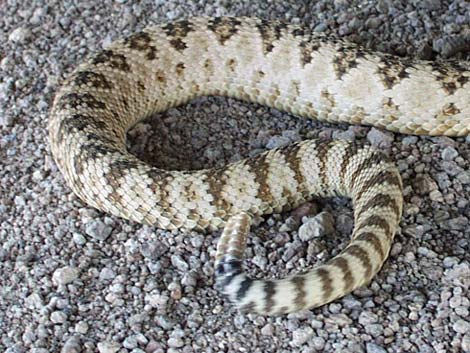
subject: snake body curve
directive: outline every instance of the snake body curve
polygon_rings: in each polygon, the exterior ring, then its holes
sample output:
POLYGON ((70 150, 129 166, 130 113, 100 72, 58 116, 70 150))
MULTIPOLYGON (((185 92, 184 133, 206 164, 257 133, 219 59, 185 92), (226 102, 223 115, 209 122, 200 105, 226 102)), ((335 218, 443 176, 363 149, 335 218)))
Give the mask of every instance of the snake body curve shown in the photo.
POLYGON ((319 306, 343 295, 368 282, 380 269, 387 256, 401 216, 403 202, 400 176, 393 164, 380 151, 343 141, 303 141, 219 168, 194 171, 168 171, 147 165, 126 151, 126 131, 147 116, 184 103, 198 96, 218 95, 256 102, 304 117, 328 121, 370 125, 402 133, 458 136, 467 135, 470 129, 470 72, 464 64, 420 62, 368 51, 345 41, 315 33, 300 26, 249 18, 196 18, 146 28, 141 32, 117 41, 79 66, 59 89, 50 114, 49 127, 52 153, 67 183, 84 202, 101 210, 124 218, 166 229, 201 230, 213 231, 227 225, 219 243, 216 262, 217 283, 222 292, 242 310, 270 314, 284 313, 319 306), (350 196, 353 202, 355 223, 351 242, 337 257, 307 273, 277 281, 249 279, 241 270, 244 242, 251 217, 291 209, 316 196, 350 196))

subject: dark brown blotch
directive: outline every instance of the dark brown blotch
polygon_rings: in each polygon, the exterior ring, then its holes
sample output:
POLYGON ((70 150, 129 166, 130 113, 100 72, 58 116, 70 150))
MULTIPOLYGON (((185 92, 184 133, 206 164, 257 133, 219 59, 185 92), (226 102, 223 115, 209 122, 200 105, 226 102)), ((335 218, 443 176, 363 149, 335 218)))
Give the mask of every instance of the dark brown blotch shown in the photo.
POLYGON ((289 307, 287 306, 281 306, 279 309, 274 315, 281 315, 285 314, 289 312, 289 307))
POLYGON ((258 191, 256 197, 260 199, 264 202, 268 203, 272 202, 273 197, 272 196, 268 182, 269 167, 269 163, 267 160, 267 155, 268 154, 264 153, 257 156, 248 159, 244 161, 245 165, 249 166, 250 172, 255 175, 255 181, 259 184, 258 191))
POLYGON ((238 28, 241 24, 241 21, 239 19, 231 17, 217 17, 209 20, 208 23, 208 29, 212 31, 215 35, 220 44, 224 44, 228 40, 235 34, 238 32, 238 28))
POLYGON ((212 170, 203 174, 204 180, 208 183, 209 187, 209 192, 213 198, 212 204, 217 207, 218 210, 222 210, 227 211, 232 207, 225 199, 222 192, 224 187, 226 183, 227 177, 225 174, 227 168, 221 168, 219 169, 212 170))
POLYGON ((245 277, 245 278, 241 283, 239 288, 236 294, 236 297, 237 301, 242 301, 251 287, 253 283, 253 281, 251 278, 247 277, 245 277))
POLYGON ((185 37, 193 30, 193 26, 191 22, 187 20, 182 20, 180 21, 172 22, 165 24, 162 28, 167 35, 169 36, 176 37, 180 37, 184 38, 185 37))
MULTIPOLYGON (((368 177, 359 190, 355 192, 353 191, 355 195, 355 200, 360 200, 366 192, 370 191, 375 185, 384 184, 392 185, 396 187, 400 190, 402 190, 402 184, 401 179, 398 172, 390 170, 385 170, 372 177, 368 177)), ((355 180, 353 178, 353 184, 355 184, 355 180)), ((355 186, 351 186, 352 191, 355 186)))
POLYGON ((80 108, 99 109, 106 109, 106 104, 98 99, 90 93, 79 93, 73 92, 63 95, 59 100, 58 105, 59 109, 76 109, 80 108))
POLYGON ((375 233, 371 232, 364 232, 355 238, 355 240, 365 241, 373 246, 374 250, 379 254, 382 261, 385 257, 385 253, 382 247, 382 244, 379 238, 375 233))
POLYGON ((130 72, 130 67, 125 56, 121 54, 115 52, 111 50, 105 50, 93 57, 91 61, 93 65, 103 64, 114 69, 126 72, 130 72))
POLYGON ((296 291, 296 295, 294 301, 297 310, 300 310, 306 307, 306 296, 307 294, 305 290, 305 284, 306 280, 305 276, 299 275, 295 275, 297 276, 292 277, 291 281, 294 286, 296 291))
POLYGON ((109 165, 110 170, 110 174, 117 175, 122 175, 130 170, 135 169, 139 168, 137 167, 142 163, 137 160, 126 159, 122 158, 114 161, 109 165))
POLYGON ((91 136, 93 139, 85 144, 81 147, 81 153, 85 158, 87 160, 95 160, 100 159, 104 156, 115 154, 121 152, 113 146, 112 141, 106 139, 101 136, 98 141, 98 136, 93 134, 89 134, 86 136, 91 136))
POLYGON ((126 45, 131 49, 138 51, 146 52, 146 57, 148 60, 152 60, 156 58, 156 54, 157 50, 155 46, 151 44, 152 42, 151 36, 145 32, 140 32, 130 36, 124 40, 125 45, 126 45))
POLYGON ((145 87, 144 83, 142 81, 138 80, 137 82, 137 86, 140 92, 141 90, 141 92, 145 91, 146 88, 145 87))
POLYGON ((335 257, 335 258, 328 262, 328 265, 334 266, 340 270, 343 276, 344 286, 343 290, 345 291, 343 292, 348 292, 353 288, 354 284, 354 278, 351 272, 348 262, 345 258, 341 257, 335 257))
POLYGON ((108 80, 104 74, 91 71, 80 71, 75 74, 73 78, 73 82, 78 86, 90 86, 94 88, 105 89, 112 89, 112 84, 108 80))
POLYGON ((409 74, 407 70, 412 65, 403 58, 397 58, 393 56, 384 54, 377 66, 377 72, 381 78, 386 88, 390 89, 404 79, 408 78, 409 74))
POLYGON ((102 121, 97 120, 96 117, 91 116, 82 114, 73 114, 67 116, 61 120, 59 125, 58 132, 58 136, 62 139, 64 136, 74 132, 82 132, 87 129, 96 130, 101 130, 106 128, 106 124, 102 121))
POLYGON ((302 172, 301 167, 301 156, 298 154, 301 149, 301 144, 297 142, 289 145, 281 149, 280 151, 284 156, 291 170, 294 171, 294 177, 298 184, 297 192, 304 193, 306 192, 304 182, 305 184, 305 178, 302 172))
POLYGON ((227 66, 230 71, 233 72, 235 71, 236 67, 237 64, 235 59, 231 58, 232 59, 229 59, 226 63, 227 66))
POLYGON ((188 47, 184 40, 189 33, 193 31, 193 26, 191 22, 187 20, 178 21, 166 24, 162 28, 166 34, 170 37, 170 43, 176 50, 181 51, 185 50, 188 47))
MULTIPOLYGON (((387 160, 385 155, 378 151, 374 151, 358 165, 354 167, 355 169, 352 174, 350 180, 350 189, 354 190, 358 182, 362 180, 358 178, 363 172, 373 166, 376 166, 382 162, 387 160)), ((371 179, 367 179, 366 181, 373 180, 371 179)), ((367 178, 367 176, 363 177, 367 178)))
POLYGON ((348 167, 351 162, 351 160, 357 153, 358 148, 356 144, 354 143, 350 143, 346 148, 340 167, 340 177, 343 181, 348 169, 348 167))
POLYGON ((155 78, 160 84, 165 85, 167 81, 165 72, 159 71, 157 71, 155 75, 155 78))
POLYGON ((180 62, 176 65, 175 70, 175 71, 178 76, 182 76, 184 73, 185 68, 185 64, 182 62, 180 62))
POLYGON ((275 303, 273 298, 276 293, 276 282, 268 280, 267 279, 264 283, 263 287, 265 294, 265 305, 264 309, 267 313, 271 312, 273 307, 275 303))
POLYGON ((373 273, 373 269, 372 266, 371 261, 368 254, 364 249, 357 245, 353 244, 349 246, 344 250, 343 254, 347 254, 356 258, 360 261, 365 269, 364 279, 368 280, 372 277, 373 273))
POLYGON ((322 301, 325 302, 329 301, 331 298, 333 290, 332 283, 332 279, 331 279, 329 271, 324 268, 320 268, 316 270, 316 273, 320 279, 321 283, 321 288, 323 293, 322 297, 322 301))
POLYGON ((375 207, 385 207, 389 208, 395 213, 396 219, 399 219, 401 215, 400 212, 400 208, 396 200, 389 195, 383 194, 376 194, 376 195, 362 206, 360 210, 357 211, 357 215, 368 210, 375 207))
POLYGON ((311 37, 307 39, 300 42, 299 44, 301 56, 301 63, 303 67, 311 62, 313 57, 313 53, 316 52, 320 48, 320 44, 311 37))
POLYGON ((333 66, 336 73, 338 79, 340 79, 352 69, 358 66, 356 51, 351 51, 346 50, 342 51, 338 51, 335 55, 333 59, 333 66))
POLYGON ((371 226, 375 226, 383 229, 384 230, 386 235, 390 237, 391 233, 391 230, 389 222, 385 219, 378 215, 372 215, 360 222, 356 227, 356 229, 361 229, 365 227, 371 226))
POLYGON ((325 186, 325 187, 329 185, 326 171, 327 171, 328 154, 330 150, 332 144, 326 143, 323 144, 318 144, 316 150, 317 148, 317 155, 319 162, 320 166, 319 169, 320 173, 320 178, 323 186, 325 186))
POLYGON ((280 39, 284 31, 288 28, 287 24, 279 22, 275 23, 265 20, 261 20, 256 26, 259 32, 262 39, 263 45, 263 50, 265 54, 270 53, 274 48, 276 40, 277 41, 280 39))

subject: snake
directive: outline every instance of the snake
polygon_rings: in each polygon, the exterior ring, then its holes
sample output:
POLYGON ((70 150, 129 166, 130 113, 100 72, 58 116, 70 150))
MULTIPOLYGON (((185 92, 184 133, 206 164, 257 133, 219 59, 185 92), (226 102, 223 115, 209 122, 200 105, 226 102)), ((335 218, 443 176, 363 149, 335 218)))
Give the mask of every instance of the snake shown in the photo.
POLYGON ((270 315, 278 315, 321 306, 345 295, 370 282, 387 258, 402 215, 403 203, 402 181, 398 169, 384 152, 370 146, 342 140, 315 139, 301 141, 219 167, 196 170, 168 170, 147 164, 128 152, 126 146, 126 132, 143 119, 203 96, 223 96, 260 104, 300 117, 322 121, 366 125, 403 134, 427 135, 466 136, 470 129, 470 71, 467 63, 452 61, 425 61, 372 51, 343 39, 316 32, 302 25, 245 17, 196 17, 151 26, 125 38, 119 39, 78 65, 57 90, 49 116, 49 137, 52 154, 66 182, 83 202, 104 212, 129 220, 167 230, 210 232, 223 230, 217 246, 214 271, 216 287, 239 311, 270 315), (253 278, 247 275, 242 266, 247 237, 254 217, 291 210, 316 197, 346 197, 352 200, 354 223, 350 242, 337 256, 304 272, 278 279, 253 278))

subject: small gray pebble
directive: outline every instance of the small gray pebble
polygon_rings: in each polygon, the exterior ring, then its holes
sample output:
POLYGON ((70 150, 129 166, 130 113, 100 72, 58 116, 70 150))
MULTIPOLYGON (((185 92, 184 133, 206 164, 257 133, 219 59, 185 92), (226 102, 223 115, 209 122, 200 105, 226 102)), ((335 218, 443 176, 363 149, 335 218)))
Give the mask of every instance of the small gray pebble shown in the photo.
POLYGON ((53 275, 52 280, 58 285, 65 285, 70 283, 74 281, 78 276, 78 271, 76 268, 72 267, 65 267, 58 269, 53 273, 53 275))
POLYGON ((457 319, 452 326, 455 332, 462 334, 470 333, 470 322, 467 321, 463 319, 457 319))
POLYGON ((267 336, 272 336, 274 334, 274 330, 272 325, 270 324, 266 324, 261 330, 261 334, 267 336))
POLYGON ((85 231, 88 235, 97 240, 103 241, 107 239, 111 233, 112 232, 112 228, 108 226, 100 220, 93 220, 87 224, 85 228, 85 231))
POLYGON ((85 321, 79 321, 75 326, 75 332, 82 334, 86 334, 88 332, 89 326, 85 321))
POLYGON ((187 272, 189 268, 189 266, 187 262, 182 259, 179 255, 172 255, 171 258, 171 262, 174 267, 183 272, 187 272))
POLYGON ((377 314, 367 311, 362 311, 359 317, 358 321, 361 325, 366 326, 370 324, 373 324, 378 322, 378 318, 377 314))
POLYGON ((166 245, 161 242, 157 241, 148 241, 141 245, 140 250, 141 254, 145 257, 151 260, 158 260, 163 254, 167 253, 168 249, 166 245))
POLYGON ((99 279, 102 280, 111 280, 115 278, 116 277, 116 273, 111 269, 106 267, 100 271, 99 279))
POLYGON ((470 170, 460 172, 456 177, 458 181, 459 180, 461 184, 466 185, 470 184, 470 170))
POLYGON ((138 344, 137 339, 135 335, 133 335, 125 338, 123 342, 123 346, 128 349, 132 349, 137 348, 138 344))
POLYGON ((67 321, 67 315, 62 311, 54 311, 53 313, 52 311, 50 318, 53 323, 57 324, 61 324, 67 321))
POLYGON ((441 157, 445 160, 449 161, 455 159, 459 154, 455 148, 450 146, 448 146, 444 148, 441 153, 441 157))
POLYGON ((291 141, 288 137, 282 136, 275 136, 271 137, 266 145, 266 148, 269 149, 274 149, 282 147, 287 145, 291 143, 291 141))
POLYGON ((25 300, 25 304, 27 308, 32 309, 39 309, 43 307, 44 305, 44 303, 42 297, 37 293, 32 293, 32 294, 28 296, 25 300))
POLYGON ((392 143, 394 140, 394 136, 392 133, 383 131, 375 128, 372 128, 367 135, 367 139, 373 146, 383 148, 390 148, 392 143))
POLYGON ((293 332, 292 337, 291 345, 295 347, 298 347, 302 345, 308 341, 313 337, 314 333, 313 329, 311 327, 307 327, 305 328, 301 328, 297 329, 293 332))
POLYGON ((82 350, 81 343, 80 345, 80 340, 78 337, 72 336, 67 340, 62 348, 61 353, 80 353, 82 350))
POLYGON ((316 336, 317 337, 313 337, 311 342, 313 346, 316 351, 323 351, 326 343, 324 338, 316 336))
POLYGON ((73 233, 72 240, 73 238, 74 243, 76 243, 77 245, 84 246, 82 245, 86 244, 86 239, 82 234, 78 233, 73 233))
POLYGON ((370 342, 369 341, 366 345, 366 349, 367 353, 387 353, 387 350, 380 346, 374 343, 370 342))
POLYGON ((314 217, 307 220, 299 229, 298 233, 301 240, 305 242, 312 240, 314 238, 320 237, 334 233, 335 230, 334 225, 334 221, 333 217, 330 213, 326 212, 322 212, 314 217))
POLYGON ((110 341, 102 341, 97 344, 97 346, 99 353, 115 353, 119 351, 121 347, 121 346, 119 343, 110 341))
POLYGON ((16 43, 23 43, 27 42, 31 35, 31 31, 28 28, 18 27, 11 32, 8 37, 9 41, 16 43))
POLYGON ((430 10, 438 10, 441 5, 441 4, 440 0, 412 0, 413 4, 423 9, 430 10))
POLYGON ((462 339, 462 343, 461 345, 464 353, 466 353, 470 352, 470 333, 468 333, 464 335, 462 339))
POLYGON ((416 136, 407 136, 402 139, 402 144, 406 146, 415 145, 416 145, 418 141, 418 137, 416 136))

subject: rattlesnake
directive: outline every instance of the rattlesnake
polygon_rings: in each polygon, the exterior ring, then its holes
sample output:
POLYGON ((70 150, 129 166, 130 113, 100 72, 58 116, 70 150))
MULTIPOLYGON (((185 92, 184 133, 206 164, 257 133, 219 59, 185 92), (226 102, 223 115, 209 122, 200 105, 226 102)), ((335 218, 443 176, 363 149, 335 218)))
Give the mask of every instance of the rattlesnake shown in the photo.
POLYGON ((220 290, 242 310, 268 314, 278 314, 319 306, 343 295, 368 282, 378 271, 388 255, 402 212, 402 189, 400 176, 395 166, 379 151, 344 141, 309 140, 297 143, 219 168, 195 171, 168 171, 147 165, 126 151, 125 142, 127 130, 145 117, 182 104, 201 95, 220 95, 259 103, 304 117, 328 121, 370 125, 402 133, 459 136, 468 134, 470 127, 470 75, 467 64, 422 62, 369 51, 342 40, 315 33, 300 26, 249 18, 197 18, 150 27, 125 39, 118 40, 77 68, 61 87, 56 96, 49 120, 51 149, 60 170, 73 190, 84 202, 101 210, 124 218, 166 229, 213 231, 227 225, 219 242, 216 260, 216 282, 220 290), (333 196, 338 195, 352 197, 355 224, 351 242, 337 257, 307 273, 280 280, 252 280, 241 271, 241 262, 251 217, 294 208, 315 196, 333 196))

